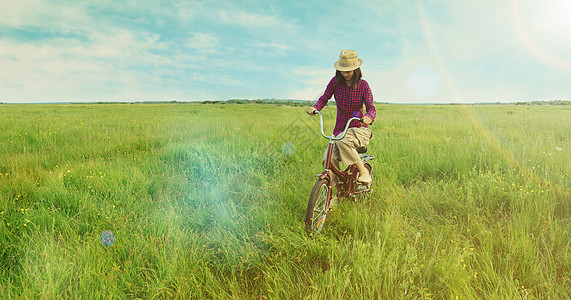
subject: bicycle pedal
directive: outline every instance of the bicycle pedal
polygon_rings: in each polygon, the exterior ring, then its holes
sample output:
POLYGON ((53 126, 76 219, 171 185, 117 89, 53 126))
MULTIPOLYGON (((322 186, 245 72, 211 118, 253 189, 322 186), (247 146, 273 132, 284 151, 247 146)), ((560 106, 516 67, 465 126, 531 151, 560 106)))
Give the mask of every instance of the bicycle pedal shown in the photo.
POLYGON ((372 182, 363 182, 355 181, 356 185, 359 186, 370 186, 372 182))

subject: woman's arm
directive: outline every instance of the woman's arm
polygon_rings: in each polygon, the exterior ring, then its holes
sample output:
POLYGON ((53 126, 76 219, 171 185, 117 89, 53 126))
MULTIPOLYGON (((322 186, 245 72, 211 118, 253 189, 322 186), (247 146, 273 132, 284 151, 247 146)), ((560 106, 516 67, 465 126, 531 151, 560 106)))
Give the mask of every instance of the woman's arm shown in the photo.
POLYGON ((367 125, 372 124, 376 117, 376 110, 374 106, 374 102, 372 92, 367 82, 363 82, 366 84, 364 88, 363 102, 364 102, 366 109, 366 113, 363 118, 365 125, 367 125), (369 121, 370 119, 370 122, 368 123, 365 121, 369 121), (367 117, 369 120, 366 120, 367 117))

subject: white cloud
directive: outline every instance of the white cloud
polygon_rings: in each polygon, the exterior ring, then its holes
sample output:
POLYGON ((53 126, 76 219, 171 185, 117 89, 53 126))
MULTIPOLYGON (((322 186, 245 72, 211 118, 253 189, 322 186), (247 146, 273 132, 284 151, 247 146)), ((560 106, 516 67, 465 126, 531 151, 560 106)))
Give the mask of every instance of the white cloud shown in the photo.
POLYGON ((45 1, 38 0, 16 1, 1 0, 0 3, 0 25, 15 27, 28 26, 56 26, 66 28, 75 28, 92 20, 80 10, 72 6, 57 4, 45 1))
POLYGON ((293 70, 294 74, 302 76, 301 80, 311 83, 320 83, 326 85, 329 81, 335 74, 335 70, 332 63, 330 68, 323 68, 301 67, 297 68, 293 70))
MULTIPOLYGON (((173 8, 174 12, 178 19, 185 24, 190 24, 198 18, 203 14, 208 13, 207 9, 205 8, 203 4, 195 1, 181 1, 175 3, 173 8)), ((153 1, 149 3, 154 3, 153 1)), ((152 5, 155 6, 155 4, 152 5)))
POLYGON ((131 93, 131 97, 152 85, 156 85, 158 80, 148 78, 144 71, 132 71, 133 67, 150 71, 152 67, 158 64, 170 64, 169 59, 147 52, 156 46, 156 40, 152 37, 124 32, 116 35, 102 35, 96 34, 92 36, 92 43, 82 44, 72 40, 58 39, 51 40, 40 43, 24 43, 0 40, 0 69, 11 71, 0 73, 0 88, 5 95, 13 95, 11 101, 60 101, 67 99, 77 100, 112 99, 131 93), (124 92, 128 89, 132 91, 124 92))
POLYGON ((192 38, 189 39, 187 43, 187 47, 189 48, 196 49, 209 49, 214 47, 218 45, 220 40, 216 37, 212 35, 203 33, 194 33, 192 38))
POLYGON ((231 11, 223 9, 219 9, 217 12, 220 20, 226 23, 231 24, 236 24, 244 27, 261 30, 265 30, 269 29, 274 30, 278 28, 280 33, 284 32, 288 32, 294 30, 295 26, 291 23, 281 19, 276 16, 272 15, 265 15, 242 11, 231 11))
POLYGON ((296 84, 296 89, 290 92, 287 97, 292 99, 311 100, 315 100, 320 97, 330 80, 335 74, 333 67, 329 68, 322 68, 300 67, 292 70, 293 77, 296 84))
POLYGON ((314 102, 317 101, 322 94, 325 87, 323 87, 323 90, 313 87, 307 87, 307 88, 294 91, 286 97, 289 99, 305 100, 309 100, 314 102))
MULTIPOLYGON (((87 100, 115 98, 129 88, 137 87, 136 90, 143 90, 149 82, 145 75, 130 71, 121 66, 120 60, 109 61, 101 56, 103 46, 87 49, 74 45, 66 45, 62 40, 60 45, 38 45, 9 43, 0 41, 0 48, 13 53, 11 59, 1 61, 2 69, 10 70, 9 74, 2 72, 0 79, 2 83, 0 87, 5 95, 14 95, 12 101, 40 101, 87 100)), ((109 48, 110 53, 115 53, 115 49, 109 48)))
POLYGON ((261 28, 271 26, 271 27, 275 26, 279 24, 277 17, 271 16, 259 15, 251 13, 234 11, 231 12, 226 10, 218 10, 218 14, 222 21, 228 23, 237 24, 248 27, 259 27, 261 28))
POLYGON ((274 42, 259 42, 252 44, 256 47, 265 48, 269 48, 279 50, 290 50, 294 49, 292 46, 274 42))
POLYGON ((115 98, 131 93, 131 97, 159 84, 162 80, 158 78, 150 78, 147 73, 162 66, 172 65, 172 58, 159 54, 170 45, 162 41, 160 35, 142 30, 131 30, 119 27, 92 17, 83 10, 81 6, 75 7, 56 4, 49 1, 16 1, 1 5, 10 9, 0 11, 0 27, 29 28, 36 31, 37 38, 32 40, 0 39, 0 68, 11 72, 0 72, 0 91, 12 101, 59 101, 63 99, 84 100, 115 98), (72 30, 74 34, 74 38, 67 38, 65 33, 72 30), (54 34, 42 36, 42 29, 54 34))

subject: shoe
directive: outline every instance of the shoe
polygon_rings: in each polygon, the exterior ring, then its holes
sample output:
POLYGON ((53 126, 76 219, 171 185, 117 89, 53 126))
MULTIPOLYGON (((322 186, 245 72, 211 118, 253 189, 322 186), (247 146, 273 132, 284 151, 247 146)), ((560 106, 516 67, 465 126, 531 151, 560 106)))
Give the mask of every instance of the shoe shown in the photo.
POLYGON ((372 178, 371 178, 370 174, 366 173, 368 174, 364 174, 360 176, 359 175, 358 182, 365 183, 370 183, 372 182, 372 178))

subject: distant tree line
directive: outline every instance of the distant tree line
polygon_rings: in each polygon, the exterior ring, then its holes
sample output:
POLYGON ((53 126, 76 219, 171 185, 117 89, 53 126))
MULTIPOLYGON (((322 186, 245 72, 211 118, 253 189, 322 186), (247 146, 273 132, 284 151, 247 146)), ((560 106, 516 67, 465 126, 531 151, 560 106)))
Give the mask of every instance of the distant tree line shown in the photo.
POLYGON ((311 101, 303 100, 291 100, 269 99, 258 99, 254 100, 244 99, 229 99, 231 100, 222 101, 210 100, 199 102, 202 104, 275 104, 289 106, 297 107, 312 106, 311 101))
POLYGON ((517 102, 514 104, 519 105, 571 105, 571 101, 569 100, 551 100, 549 101, 541 101, 521 102, 517 102))

